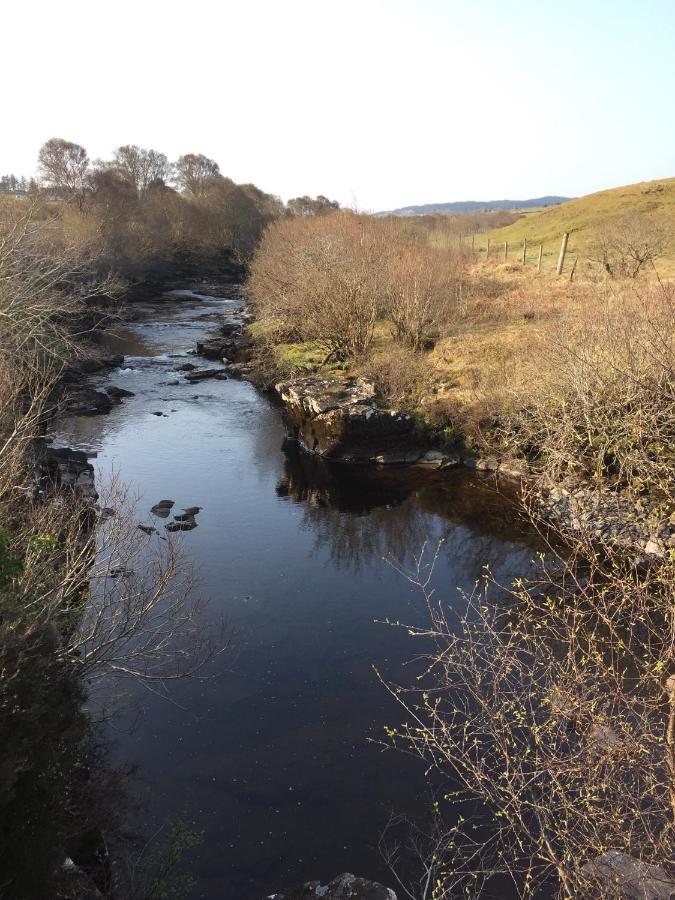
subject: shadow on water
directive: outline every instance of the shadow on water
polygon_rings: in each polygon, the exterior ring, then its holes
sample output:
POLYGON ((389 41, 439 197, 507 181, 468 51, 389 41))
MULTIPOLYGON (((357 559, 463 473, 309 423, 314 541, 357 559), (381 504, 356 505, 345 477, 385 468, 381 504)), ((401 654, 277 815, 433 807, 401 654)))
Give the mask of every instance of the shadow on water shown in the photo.
POLYGON ((176 370, 193 344, 213 328, 213 317, 223 306, 173 302, 157 309, 154 319, 117 329, 108 349, 136 359, 94 383, 121 385, 135 393, 107 417, 66 419, 55 436, 58 443, 96 452, 101 480, 114 469, 140 498, 140 521, 162 497, 175 500, 175 510, 199 505, 198 526, 180 537, 199 576, 199 592, 207 601, 205 628, 225 619, 235 631, 235 654, 219 658, 213 680, 176 682, 171 704, 138 688, 134 700, 143 713, 133 724, 123 716, 108 727, 113 760, 134 766, 150 799, 142 824, 148 834, 163 821, 184 814, 204 840, 188 861, 199 884, 191 897, 254 900, 292 884, 349 870, 374 879, 390 880, 375 848, 392 808, 412 818, 427 816, 428 804, 423 766, 416 760, 378 745, 386 725, 398 725, 402 714, 373 673, 406 685, 415 678, 417 647, 404 629, 381 624, 384 620, 421 623, 425 614, 415 589, 382 559, 388 555, 407 565, 426 542, 444 541, 433 582, 448 603, 461 603, 461 590, 470 591, 488 563, 500 581, 523 573, 531 563, 534 545, 519 521, 512 498, 498 492, 494 480, 461 470, 441 474, 328 465, 288 447, 278 409, 246 383, 229 380, 189 385, 176 370))

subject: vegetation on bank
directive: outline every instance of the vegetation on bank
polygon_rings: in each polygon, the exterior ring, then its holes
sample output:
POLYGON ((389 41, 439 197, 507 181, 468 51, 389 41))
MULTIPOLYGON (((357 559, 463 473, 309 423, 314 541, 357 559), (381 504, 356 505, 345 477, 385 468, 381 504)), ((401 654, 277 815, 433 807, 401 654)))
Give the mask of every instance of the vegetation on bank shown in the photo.
POLYGON ((41 182, 0 196, 0 678, 0 842, 3 848, 0 894, 19 897, 160 897, 180 895, 181 880, 172 873, 181 852, 194 841, 179 826, 148 845, 128 828, 127 774, 109 767, 96 743, 96 714, 81 707, 96 680, 136 679, 160 691, 165 678, 198 674, 212 652, 196 625, 198 608, 189 591, 189 574, 171 540, 153 548, 149 539, 141 540, 133 505, 120 485, 108 485, 97 504, 53 476, 41 439, 58 409, 61 377, 81 357, 96 355, 90 332, 106 314, 95 298, 122 296, 128 284, 173 276, 186 264, 240 265, 250 253, 264 225, 279 212, 280 203, 252 186, 239 187, 220 175, 216 164, 195 154, 181 157, 173 168, 161 154, 132 147, 120 147, 111 161, 91 164, 83 147, 54 139, 41 148, 41 182))
MULTIPOLYGON (((429 626, 410 630, 428 646, 428 670, 418 686, 391 686, 392 695, 408 712, 408 727, 389 733, 390 742, 418 753, 447 785, 434 804, 432 827, 412 829, 409 848, 384 836, 380 846, 398 881, 400 860, 411 851, 420 864, 420 882, 398 884, 411 897, 477 896, 509 882, 524 896, 666 896, 675 886, 675 571, 675 547, 657 547, 635 560, 589 515, 548 528, 549 551, 535 568, 511 585, 497 585, 490 576, 460 603, 432 590, 433 552, 404 574, 419 588, 429 610, 429 626)), ((441 239, 416 220, 375 220, 345 212, 315 221, 277 222, 267 230, 251 266, 250 295, 257 316, 258 363, 267 376, 339 371, 373 377, 385 401, 410 410, 451 440, 460 436, 481 451, 525 462, 539 478, 538 487, 564 484, 612 498, 625 518, 649 508, 655 523, 674 520, 675 508, 675 294, 673 285, 647 273, 610 272, 600 259, 588 276, 572 281, 509 262, 480 260, 450 228, 441 239)), ((538 506, 525 509, 538 525, 538 506)))
POLYGON ((478 450, 518 459, 558 482, 570 476, 619 489, 650 490, 673 466, 673 388, 675 301, 673 285, 654 278, 611 278, 599 264, 593 277, 569 281, 518 264, 480 261, 450 224, 444 233, 440 222, 430 229, 424 220, 379 219, 343 212, 318 219, 279 220, 267 229, 250 267, 249 292, 257 320, 252 330, 259 344, 259 362, 271 376, 311 371, 342 371, 372 377, 385 401, 415 414, 441 435, 463 439, 478 450))

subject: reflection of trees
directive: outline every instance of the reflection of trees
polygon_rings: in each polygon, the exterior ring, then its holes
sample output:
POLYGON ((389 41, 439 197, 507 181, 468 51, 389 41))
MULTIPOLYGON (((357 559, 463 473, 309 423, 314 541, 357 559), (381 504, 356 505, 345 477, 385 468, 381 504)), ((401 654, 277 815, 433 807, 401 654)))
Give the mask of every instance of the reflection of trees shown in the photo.
MULTIPOLYGON (((511 498, 497 490, 494 482, 463 470, 442 475, 411 469, 382 469, 331 464, 289 448, 285 458, 284 474, 277 487, 277 493, 304 506, 304 526, 315 534, 315 548, 327 548, 336 565, 359 568, 374 559, 390 556, 406 565, 425 543, 445 539, 442 557, 452 571, 461 573, 464 580, 478 578, 485 563, 499 570, 508 570, 517 550, 527 557, 525 533, 511 498)), ((522 569, 525 558, 518 561, 522 569)))

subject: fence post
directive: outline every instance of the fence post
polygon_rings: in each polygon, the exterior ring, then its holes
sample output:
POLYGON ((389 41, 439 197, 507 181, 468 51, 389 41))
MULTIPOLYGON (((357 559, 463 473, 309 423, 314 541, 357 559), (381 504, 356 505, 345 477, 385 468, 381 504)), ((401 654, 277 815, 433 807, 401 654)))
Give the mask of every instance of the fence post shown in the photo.
POLYGON ((573 281, 578 260, 578 256, 576 256, 574 261, 572 269, 570 273, 570 282, 573 281))
POLYGON ((508 241, 505 241, 504 248, 504 263, 508 262, 507 261, 508 255, 508 241))
POLYGON ((569 236, 568 231, 563 234, 560 253, 556 273, 558 276, 562 274, 566 255, 569 236))
POLYGON ((490 252, 490 239, 488 236, 487 240, 486 259, 487 260, 489 260, 490 252))
POLYGON ((475 236, 476 235, 472 234, 471 249, 473 254, 474 250, 475 236))
POLYGON ((542 264, 543 247, 543 243, 541 243, 539 247, 538 261, 537 268, 538 272, 541 272, 542 264))
POLYGON ((526 263, 527 243, 527 238, 524 238, 522 256, 522 264, 524 267, 526 263))

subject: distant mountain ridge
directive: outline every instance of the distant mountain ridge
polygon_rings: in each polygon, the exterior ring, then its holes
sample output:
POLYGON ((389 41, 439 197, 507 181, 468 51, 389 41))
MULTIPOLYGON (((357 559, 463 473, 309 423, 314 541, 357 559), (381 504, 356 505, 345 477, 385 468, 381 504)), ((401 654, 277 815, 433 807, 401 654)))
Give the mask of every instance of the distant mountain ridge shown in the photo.
POLYGON ((377 213, 378 216, 391 215, 398 216, 440 214, 446 215, 501 210, 510 210, 554 206, 575 198, 551 195, 542 197, 522 200, 462 201, 414 205, 377 213))

